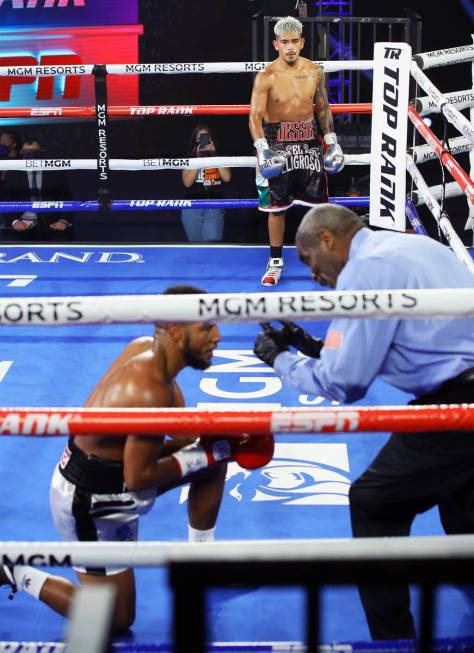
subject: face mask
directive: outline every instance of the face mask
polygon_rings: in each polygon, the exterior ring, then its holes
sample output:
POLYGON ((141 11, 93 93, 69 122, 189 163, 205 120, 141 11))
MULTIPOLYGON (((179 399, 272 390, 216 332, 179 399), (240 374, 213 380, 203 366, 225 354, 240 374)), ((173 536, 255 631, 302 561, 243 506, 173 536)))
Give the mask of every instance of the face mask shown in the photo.
POLYGON ((21 156, 25 159, 37 159, 41 158, 41 152, 24 152, 21 156))
POLYGON ((0 159, 7 158, 9 151, 9 146, 7 145, 2 145, 4 144, 0 145, 0 159))

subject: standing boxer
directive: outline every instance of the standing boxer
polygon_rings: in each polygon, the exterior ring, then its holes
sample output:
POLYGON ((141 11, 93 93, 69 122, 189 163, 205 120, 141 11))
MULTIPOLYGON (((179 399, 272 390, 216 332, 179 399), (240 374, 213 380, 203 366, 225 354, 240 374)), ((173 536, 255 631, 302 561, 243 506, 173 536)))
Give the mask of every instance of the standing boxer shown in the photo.
POLYGON ((273 286, 278 283, 284 266, 282 253, 285 227, 285 212, 297 198, 310 206, 328 201, 328 194, 326 172, 337 173, 343 168, 344 158, 334 130, 332 116, 328 102, 323 69, 309 60, 299 56, 304 44, 301 22, 295 18, 288 16, 277 21, 274 28, 275 36, 273 44, 278 53, 278 58, 256 76, 251 99, 249 127, 257 153, 258 163, 256 180, 259 197, 259 210, 269 213, 268 224, 270 247, 270 256, 261 283, 266 286, 273 286), (321 137, 326 145, 324 155, 321 137), (314 113, 313 103, 317 106, 314 113))

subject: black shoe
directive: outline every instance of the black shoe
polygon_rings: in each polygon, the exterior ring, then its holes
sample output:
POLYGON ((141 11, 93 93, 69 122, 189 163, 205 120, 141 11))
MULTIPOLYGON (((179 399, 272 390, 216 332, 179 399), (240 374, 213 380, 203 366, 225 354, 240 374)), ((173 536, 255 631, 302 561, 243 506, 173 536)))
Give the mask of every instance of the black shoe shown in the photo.
POLYGON ((13 571, 13 566, 9 563, 0 566, 0 585, 10 585, 10 593, 8 597, 10 600, 13 599, 14 595, 18 590, 17 585, 14 578, 13 571))

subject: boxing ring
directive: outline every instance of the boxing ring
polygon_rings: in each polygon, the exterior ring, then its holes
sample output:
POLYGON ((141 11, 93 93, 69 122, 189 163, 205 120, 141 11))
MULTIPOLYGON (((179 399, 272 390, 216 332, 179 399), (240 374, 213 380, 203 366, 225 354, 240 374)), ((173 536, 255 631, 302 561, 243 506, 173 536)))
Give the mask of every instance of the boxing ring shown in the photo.
MULTIPOLYGON (((231 462, 217 528, 218 540, 231 540, 198 548, 184 543, 186 524, 186 487, 162 494, 150 516, 141 521, 140 544, 118 544, 116 554, 129 559, 131 549, 137 551, 137 620, 129 637, 113 639, 117 651, 169 651, 173 637, 173 608, 166 567, 141 569, 141 564, 170 564, 172 585, 183 588, 186 562, 197 583, 200 563, 208 571, 207 614, 209 650, 298 651, 305 639, 313 649, 318 640, 328 642, 327 651, 377 650, 368 643, 368 631, 355 587, 346 586, 349 577, 322 577, 327 584, 319 596, 324 618, 311 630, 305 620, 306 601, 313 615, 319 598, 292 584, 287 572, 277 568, 283 557, 294 566, 301 559, 314 564, 314 545, 330 544, 319 556, 319 570, 327 563, 335 573, 347 551, 350 558, 384 555, 403 564, 432 543, 434 553, 427 569, 461 582, 466 576, 456 576, 456 562, 471 558, 471 539, 435 538, 443 533, 435 509, 417 517, 404 559, 398 544, 361 549, 351 538, 347 499, 350 482, 362 472, 385 441, 394 423, 385 420, 375 432, 364 433, 359 419, 351 431, 345 428, 362 407, 402 406, 410 397, 378 380, 340 423, 336 403, 285 388, 273 372, 252 355, 252 345, 263 313, 257 309, 244 321, 241 291, 262 297, 259 279, 263 248, 226 246, 42 245, 5 245, 0 252, 2 261, 0 319, 3 346, 0 370, 3 405, 16 407, 1 413, 0 461, 3 483, 2 555, 26 555, 25 562, 42 564, 54 550, 59 560, 65 548, 72 556, 99 555, 93 544, 57 544, 47 502, 50 475, 64 446, 62 438, 23 437, 20 447, 10 415, 15 412, 19 428, 28 418, 19 407, 81 406, 90 390, 128 340, 152 331, 146 324, 169 309, 169 319, 196 319, 197 312, 158 301, 137 317, 137 307, 173 283, 197 283, 222 299, 220 314, 202 316, 222 322, 222 338, 211 367, 203 373, 187 369, 179 375, 188 406, 218 414, 227 410, 229 432, 238 427, 245 410, 265 411, 268 415, 291 414, 324 409, 324 428, 318 428, 315 417, 305 432, 286 430, 281 420, 269 428, 277 431, 275 459, 265 468, 249 472, 231 462), (231 564, 242 558, 255 567, 235 566, 226 578, 213 564, 220 555, 231 564), (248 573, 265 560, 275 565, 266 567, 261 586, 252 585, 248 573), (82 319, 73 319, 64 307, 73 302, 82 319), (227 264, 231 257, 236 273, 229 278, 227 264), (112 300, 131 294, 131 304, 112 300), (444 549, 446 569, 438 557, 444 549), (426 547, 415 536, 426 536, 426 547)), ((61 651, 64 621, 43 605, 20 593, 1 609, 0 620, 0 651, 61 651), (29 649, 19 642, 36 642, 29 649)), ((473 603, 458 589, 443 585, 437 593, 437 617, 434 633, 440 650, 474 650, 473 603)), ((426 201, 461 261, 472 267, 472 255, 456 237, 436 197, 462 192, 472 200, 473 184, 459 172, 456 189, 429 189, 408 159, 417 187, 410 206, 412 224, 418 220, 415 206, 426 201)), ((433 297, 416 297, 427 314, 474 314, 472 293, 452 291, 433 297)), ((288 270, 279 287, 292 299, 321 289, 311 281, 292 246, 284 249, 288 270)), ((101 199, 47 206, 48 202, 0 204, 0 210, 91 211, 101 206, 101 199)), ((135 170, 200 167, 199 160, 155 160, 148 166, 144 161, 107 159, 108 168, 135 170)), ((146 210, 183 206, 183 200, 131 200, 112 201, 110 209, 140 208, 146 210)), ((197 597, 180 595, 188 616, 179 632, 200 628, 192 610, 203 613, 201 580, 197 597), (195 597, 198 604, 185 603, 195 597)), ((53 160, 33 162, 36 169, 98 169, 98 161, 53 160)), ((328 322, 314 309, 307 326, 314 336, 324 337, 328 322)), ((407 155, 415 164, 434 156, 430 133, 430 148, 415 145, 407 155)), ((205 164, 255 166, 254 157, 238 162, 235 157, 205 164)), ((278 308, 279 294, 272 292, 265 300, 278 317, 290 317, 278 308)), ((472 133, 466 128, 459 146, 461 153, 473 148, 472 133)), ((426 599, 413 589, 414 613, 424 612, 426 599)), ((466 428, 472 429, 472 405, 459 411, 466 428)), ((220 68, 225 64, 194 64, 206 72, 231 72, 220 68)), ((1 163, 9 169, 31 169, 31 162, 1 163)), ((367 204, 369 198, 331 198, 349 204, 367 204)), ((456 55, 459 61, 473 60, 474 47, 456 55)), ((255 206, 257 201, 238 199, 225 206, 255 206)), ((443 145, 436 154, 449 161, 450 171, 456 170, 443 145)), ((420 428, 440 422, 438 409, 427 420, 420 428)), ((357 318, 353 298, 340 301, 357 318)), ((196 428, 196 411, 190 411, 190 433, 196 428)), ((292 311, 291 319, 308 319, 308 314, 292 311)), ((67 562, 58 573, 73 578, 67 562)), ((128 68, 128 72, 167 72, 162 69, 142 70, 128 68)), ((362 155, 356 163, 366 165, 369 155, 362 155)), ((409 646, 393 645, 399 650, 415 650, 409 646)), ((367 70, 372 62, 355 62, 367 70)), ((166 111, 157 110, 147 115, 166 115, 166 111)), ((108 65, 112 74, 125 72, 108 65)), ((116 555, 112 546, 104 555, 116 555)), ((122 115, 133 108, 119 108, 122 115)))
MULTIPOLYGON (((218 540, 246 539, 238 551, 258 540, 288 543, 303 538, 341 538, 341 543, 351 544, 347 500, 348 485, 365 467, 387 437, 386 433, 355 433, 278 434, 275 460, 267 469, 248 472, 231 463, 217 530, 218 540)), ((190 282, 203 273, 202 283, 218 293, 231 291, 223 263, 231 254, 245 272, 233 282, 237 290, 244 282, 250 293, 261 291, 256 274, 262 249, 222 247, 172 247, 74 246, 56 246, 4 247, 5 269, 36 278, 20 290, 11 279, 2 279, 4 297, 37 300, 72 292, 88 295, 100 285, 102 310, 107 310, 105 296, 135 291, 142 295, 159 292, 172 282, 190 282), (186 276, 176 279, 173 264, 178 254, 185 263, 186 276)), ((80 406, 95 381, 129 340, 152 330, 141 324, 84 324, 73 326, 2 326, 5 359, 1 363, 4 406, 80 406)), ((254 409, 271 411, 297 406, 307 409, 322 407, 331 410, 337 407, 322 398, 303 396, 281 385, 270 369, 252 356, 251 349, 258 325, 237 321, 221 323, 223 337, 211 368, 203 374, 185 369, 180 377, 188 405, 206 411, 254 409)), ((226 650, 223 644, 241 642, 254 642, 252 650, 271 650, 269 642, 301 642, 305 637, 305 590, 281 587, 232 588, 209 590, 207 614, 215 650, 226 650)), ((0 437, 3 486, 16 488, 18 495, 13 505, 3 505, 4 539, 56 541, 47 503, 50 474, 63 446, 63 438, 18 438, 0 437), (34 484, 20 481, 34 459, 34 484)), ((118 643, 148 646, 171 643, 173 630, 167 568, 145 569, 137 567, 138 611, 134 640, 118 639, 118 643)), ((27 596, 19 594, 1 610, 2 638, 6 641, 54 641, 63 637, 64 620, 27 596)), ((323 591, 324 621, 320 628, 324 641, 367 641, 368 635, 355 588, 331 586, 323 591), (341 623, 340 610, 349 616, 341 623)), ((148 546, 157 540, 170 540, 173 547, 186 538, 185 493, 178 489, 161 496, 150 516, 142 520, 140 540, 148 546)), ((443 588, 440 594, 440 614, 437 635, 451 640, 454 632, 469 637, 470 612, 465 598, 457 589, 443 588)), ((357 407, 404 404, 409 397, 377 380, 357 407)), ((286 282, 289 294, 315 289, 292 247, 289 251, 291 271, 286 282)), ((412 533, 422 536, 442 534, 436 510, 418 517, 412 533)), ((307 327, 322 337, 328 322, 309 322, 307 327)), ((59 567, 57 574, 72 575, 66 567, 59 567)))

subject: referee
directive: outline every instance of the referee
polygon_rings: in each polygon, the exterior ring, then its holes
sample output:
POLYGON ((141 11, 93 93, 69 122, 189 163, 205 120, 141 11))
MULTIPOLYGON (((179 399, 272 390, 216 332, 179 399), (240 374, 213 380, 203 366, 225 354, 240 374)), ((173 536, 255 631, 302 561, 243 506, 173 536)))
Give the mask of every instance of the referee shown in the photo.
MULTIPOLYGON (((347 404, 361 399, 374 379, 378 377, 415 397, 410 405, 474 402, 474 318, 404 320, 398 319, 336 319, 331 322, 323 344, 292 323, 279 330, 267 327, 256 339, 254 353, 271 366, 286 383, 302 392, 319 395, 347 404), (290 344, 310 358, 303 358, 289 351, 290 344)), ((446 534, 474 533, 474 432, 446 432, 393 434, 367 469, 351 486, 349 497, 353 535, 357 537, 408 536, 415 516, 437 505, 446 534)), ((447 247, 428 237, 369 230, 356 214, 344 207, 325 204, 308 211, 297 232, 296 243, 300 258, 310 269, 315 281, 340 291, 387 289, 474 288, 474 277, 447 247)), ((359 587, 372 639, 404 639, 416 637, 407 584, 394 587, 359 587)))

